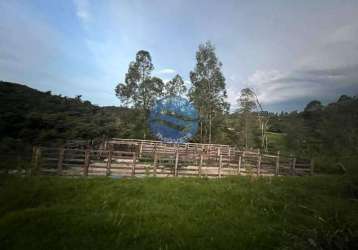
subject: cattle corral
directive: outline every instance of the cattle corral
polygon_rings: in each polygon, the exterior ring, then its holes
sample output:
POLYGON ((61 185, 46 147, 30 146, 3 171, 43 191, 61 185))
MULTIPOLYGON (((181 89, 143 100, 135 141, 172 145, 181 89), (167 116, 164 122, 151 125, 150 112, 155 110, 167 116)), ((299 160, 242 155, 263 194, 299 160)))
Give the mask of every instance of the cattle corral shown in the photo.
POLYGON ((74 147, 72 142, 71 147, 64 146, 60 147, 34 147, 32 161, 32 174, 76 176, 102 176, 127 177, 131 176, 140 177, 148 176, 165 177, 181 176, 186 177, 194 176, 216 178, 238 175, 255 175, 259 176, 288 175, 312 175, 314 170, 313 161, 301 159, 291 156, 264 153, 257 150, 241 150, 229 145, 192 143, 176 144, 145 140, 125 139, 118 139, 114 138, 103 143, 98 147, 74 147))

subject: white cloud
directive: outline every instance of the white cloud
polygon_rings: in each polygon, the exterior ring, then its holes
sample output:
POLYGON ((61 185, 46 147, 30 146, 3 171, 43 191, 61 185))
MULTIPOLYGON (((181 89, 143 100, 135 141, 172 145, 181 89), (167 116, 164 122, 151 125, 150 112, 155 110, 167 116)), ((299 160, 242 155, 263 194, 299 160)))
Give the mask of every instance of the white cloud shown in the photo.
POLYGON ((336 27, 312 42, 307 48, 296 60, 296 64, 293 69, 269 70, 258 70, 248 77, 244 84, 254 89, 257 93, 261 102, 268 105, 300 100, 315 99, 323 100, 336 99, 338 95, 345 94, 354 95, 358 93, 358 42, 358 24, 350 24, 336 27))
POLYGON ((76 7, 76 14, 79 19, 85 24, 89 22, 91 17, 90 10, 90 5, 88 0, 74 0, 74 3, 76 7))
POLYGON ((276 70, 265 70, 267 71, 262 70, 258 70, 248 77, 248 84, 251 85, 257 86, 261 86, 268 82, 273 81, 274 81, 283 77, 283 75, 280 71, 276 70))
POLYGON ((352 23, 350 24, 344 25, 339 27, 330 34, 327 40, 327 41, 331 43, 344 42, 349 42, 356 41, 358 37, 358 24, 354 23, 352 23))
POLYGON ((158 74, 166 75, 171 74, 175 74, 176 72, 176 70, 169 68, 165 68, 160 70, 159 69, 158 74))
POLYGON ((192 85, 191 84, 191 81, 189 80, 184 80, 184 83, 188 86, 192 85))
POLYGON ((325 99, 329 98, 332 99, 337 98, 337 95, 344 93, 351 93, 358 90, 358 65, 351 65, 332 68, 310 69, 305 69, 289 72, 284 74, 276 70, 258 71, 249 77, 247 82, 249 87, 253 88, 258 95, 259 100, 264 104, 274 104, 284 102, 295 101, 301 99, 325 99))

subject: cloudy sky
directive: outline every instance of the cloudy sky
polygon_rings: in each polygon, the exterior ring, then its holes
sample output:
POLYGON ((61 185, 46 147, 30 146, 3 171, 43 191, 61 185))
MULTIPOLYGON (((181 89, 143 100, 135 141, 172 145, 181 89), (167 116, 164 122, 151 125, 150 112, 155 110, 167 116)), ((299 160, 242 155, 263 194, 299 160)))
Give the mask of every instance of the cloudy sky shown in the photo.
POLYGON ((0 80, 23 83, 37 89, 73 97, 79 94, 97 105, 119 105, 119 100, 115 98, 114 87, 118 82, 123 81, 129 62, 133 60, 137 51, 143 49, 150 51, 155 68, 154 74, 165 80, 171 79, 178 72, 189 83, 189 73, 195 65, 195 53, 199 44, 208 40, 215 44, 218 56, 223 64, 223 69, 227 82, 229 100, 235 108, 240 89, 247 87, 255 89, 265 109, 273 111, 302 109, 309 100, 318 99, 324 102, 334 101, 341 94, 358 95, 358 1, 338 0, 300 0, 245 1, 237 0, 109 0, 105 1, 77 0, 49 1, 45 0, 0 1, 0 80))

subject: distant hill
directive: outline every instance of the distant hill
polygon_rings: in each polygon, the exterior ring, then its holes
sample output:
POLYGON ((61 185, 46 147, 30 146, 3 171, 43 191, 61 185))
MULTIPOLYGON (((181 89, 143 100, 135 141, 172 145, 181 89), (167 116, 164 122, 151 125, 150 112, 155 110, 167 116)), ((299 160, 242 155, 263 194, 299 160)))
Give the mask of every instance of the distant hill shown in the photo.
POLYGON ((59 142, 75 138, 90 139, 106 137, 131 137, 132 133, 133 127, 130 123, 130 119, 135 119, 135 113, 131 109, 119 107, 101 107, 91 104, 91 102, 81 100, 80 96, 74 98, 64 97, 60 95, 52 95, 51 92, 42 92, 21 84, 0 81, 0 145, 8 147, 21 147, 22 144, 39 144, 51 142, 59 142))

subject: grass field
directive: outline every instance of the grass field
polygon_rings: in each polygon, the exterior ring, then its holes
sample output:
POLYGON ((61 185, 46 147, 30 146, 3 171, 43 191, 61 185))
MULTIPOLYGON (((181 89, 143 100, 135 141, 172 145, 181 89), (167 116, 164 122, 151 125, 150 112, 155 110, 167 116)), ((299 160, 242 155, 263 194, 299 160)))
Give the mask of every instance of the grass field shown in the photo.
POLYGON ((0 179, 0 249, 135 249, 358 249, 358 196, 357 180, 344 176, 317 176, 313 177, 286 177, 264 178, 243 177, 227 178, 218 180, 175 178, 170 179, 156 178, 134 179, 83 178, 43 177, 4 177, 0 179))
POLYGON ((288 154, 290 153, 288 147, 287 149, 286 134, 281 133, 267 132, 266 133, 266 134, 268 138, 268 147, 270 151, 274 152, 279 151, 284 154, 288 154))

